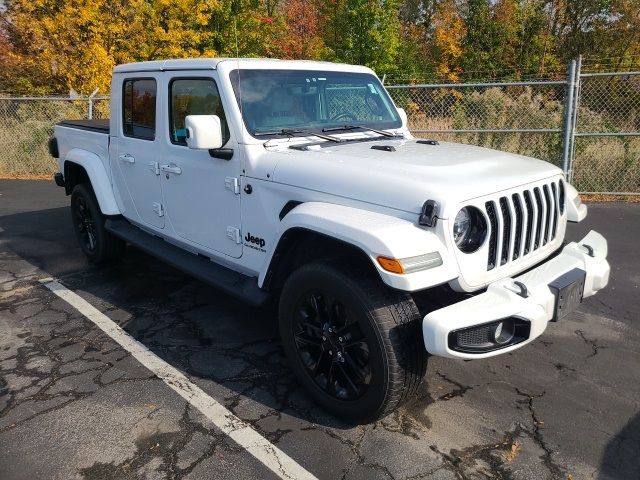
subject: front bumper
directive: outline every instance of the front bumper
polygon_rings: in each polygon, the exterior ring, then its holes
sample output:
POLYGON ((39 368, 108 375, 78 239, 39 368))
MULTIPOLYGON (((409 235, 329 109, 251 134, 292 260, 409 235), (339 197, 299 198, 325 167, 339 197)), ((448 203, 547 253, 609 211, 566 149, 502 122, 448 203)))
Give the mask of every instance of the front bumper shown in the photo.
POLYGON ((607 261, 607 240, 596 231, 591 231, 578 243, 573 242, 565 246, 560 254, 541 265, 516 278, 503 278, 489 285, 486 292, 430 313, 423 320, 423 332, 425 347, 430 354, 444 357, 469 359, 489 357, 509 352, 526 344, 541 335, 554 315, 556 298, 548 285, 564 274, 576 268, 586 271, 583 298, 589 297, 607 285, 609 279, 610 267, 607 261), (509 318, 514 317, 531 323, 528 338, 514 345, 487 352, 470 353, 453 350, 449 347, 449 334, 458 330, 509 318), (526 286, 528 296, 523 296, 521 287, 515 284, 516 280, 526 286))

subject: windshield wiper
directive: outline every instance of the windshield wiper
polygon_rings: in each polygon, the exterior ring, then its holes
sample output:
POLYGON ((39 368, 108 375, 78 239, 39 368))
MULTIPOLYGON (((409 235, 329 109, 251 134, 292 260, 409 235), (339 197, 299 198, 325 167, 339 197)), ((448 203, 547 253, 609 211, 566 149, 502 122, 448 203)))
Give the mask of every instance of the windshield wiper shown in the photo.
POLYGON ((283 128, 285 129, 271 131, 261 132, 257 132, 252 135, 256 136, 256 137, 260 136, 275 135, 283 135, 292 136, 297 133, 302 133, 312 135, 330 141, 338 143, 342 142, 342 140, 336 137, 329 135, 324 135, 320 133, 314 132, 309 131, 301 129, 291 129, 283 128))
POLYGON ((327 128, 323 128, 322 132, 340 131, 344 131, 357 129, 361 129, 373 132, 381 135, 387 137, 397 137, 402 136, 396 134, 376 129, 363 125, 345 125, 343 126, 333 127, 327 128))
POLYGON ((259 137, 257 136, 278 135, 292 135, 297 133, 301 133, 304 131, 297 129, 290 129, 284 128, 279 130, 269 131, 259 132, 253 133, 253 136, 259 137))

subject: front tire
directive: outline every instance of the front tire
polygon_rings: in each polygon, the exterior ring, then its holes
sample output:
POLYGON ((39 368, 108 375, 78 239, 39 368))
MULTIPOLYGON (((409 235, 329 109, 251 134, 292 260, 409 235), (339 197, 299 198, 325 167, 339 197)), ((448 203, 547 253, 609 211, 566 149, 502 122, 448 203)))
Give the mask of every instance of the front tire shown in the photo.
POLYGON ((125 242, 109 233, 104 226, 106 218, 101 212, 93 190, 89 184, 82 183, 74 186, 71 196, 71 214, 74 231, 80 247, 91 263, 100 263, 112 260, 120 256, 125 248, 125 242))
POLYGON ((336 415, 352 421, 371 421, 385 416, 399 406, 417 390, 425 374, 427 355, 422 340, 420 316, 417 307, 409 294, 390 290, 371 274, 351 275, 334 266, 323 264, 309 264, 298 269, 287 280, 282 291, 279 308, 280 331, 285 352, 295 375, 315 402, 336 415))

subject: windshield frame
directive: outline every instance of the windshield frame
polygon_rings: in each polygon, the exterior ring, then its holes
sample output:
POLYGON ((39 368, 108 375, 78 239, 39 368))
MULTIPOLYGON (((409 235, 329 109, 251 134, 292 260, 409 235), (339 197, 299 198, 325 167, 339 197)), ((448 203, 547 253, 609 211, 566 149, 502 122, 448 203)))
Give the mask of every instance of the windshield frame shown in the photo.
MULTIPOLYGON (((266 75, 279 76, 288 73, 302 76, 328 78, 338 75, 347 77, 351 76, 360 78, 365 77, 368 84, 373 84, 392 119, 388 121, 357 120, 357 125, 363 125, 370 128, 380 130, 398 129, 403 127, 402 119, 392 99, 377 76, 373 73, 357 71, 330 70, 293 68, 288 69, 245 68, 236 68, 229 71, 229 79, 243 125, 246 130, 252 138, 260 140, 267 138, 301 138, 323 134, 323 128, 339 127, 353 124, 354 120, 322 123, 311 122, 307 125, 293 125, 285 127, 277 126, 272 127, 273 133, 251 128, 248 121, 243 103, 242 96, 245 90, 241 91, 238 85, 243 73, 249 72, 253 73, 260 72, 266 75)), ((338 134, 347 133, 351 134, 355 132, 362 133, 363 130, 354 129, 333 133, 338 134)))

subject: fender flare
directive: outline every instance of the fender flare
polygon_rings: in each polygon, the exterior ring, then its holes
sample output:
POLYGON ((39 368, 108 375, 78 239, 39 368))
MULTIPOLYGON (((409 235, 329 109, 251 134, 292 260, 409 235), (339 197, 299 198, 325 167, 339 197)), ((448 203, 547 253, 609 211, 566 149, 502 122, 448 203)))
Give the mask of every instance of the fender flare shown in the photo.
POLYGON ((265 260, 257 282, 262 286, 274 260, 274 255, 284 235, 289 231, 296 229, 309 230, 352 246, 362 251, 368 256, 384 282, 391 287, 406 290, 417 290, 443 283, 457 276, 455 259, 447 253, 447 247, 434 232, 423 229, 413 222, 397 217, 346 206, 321 202, 306 202, 295 207, 284 216, 275 235, 273 246, 265 260), (443 266, 409 275, 401 275, 388 272, 382 269, 377 261, 377 256, 383 256, 401 259, 429 253, 439 251, 443 260, 443 266))
POLYGON ((587 205, 583 204, 579 200, 579 193, 574 187, 565 181, 566 197, 565 203, 566 201, 567 220, 570 222, 580 222, 587 216, 588 210, 587 205), (575 203, 577 199, 579 203, 575 203))
POLYGON ((72 163, 83 167, 87 174, 94 192, 98 201, 101 212, 105 215, 119 215, 121 212, 117 204, 109 176, 104 167, 102 159, 97 155, 82 149, 74 148, 68 152, 64 160, 64 171, 66 175, 67 163, 72 163))

